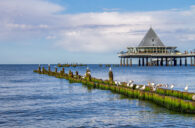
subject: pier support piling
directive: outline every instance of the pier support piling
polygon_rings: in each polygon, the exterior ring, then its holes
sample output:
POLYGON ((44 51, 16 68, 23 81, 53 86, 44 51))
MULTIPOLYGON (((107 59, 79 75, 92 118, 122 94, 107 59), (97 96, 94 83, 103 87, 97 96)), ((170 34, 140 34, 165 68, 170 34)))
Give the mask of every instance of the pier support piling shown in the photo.
POLYGON ((185 66, 187 66, 187 57, 185 57, 185 66))
POLYGON ((143 56, 142 61, 142 66, 146 65, 145 64, 145 61, 143 56))
POLYGON ((155 66, 159 66, 159 58, 157 56, 157 65, 155 66))
POLYGON ((125 58, 123 58, 123 66, 125 66, 125 58))
POLYGON ((192 57, 190 57, 191 61, 191 66, 193 66, 192 57))
POLYGON ((182 58, 180 58, 180 66, 182 66, 182 58))
POLYGON ((139 57, 138 64, 140 67, 141 65, 141 61, 139 57))
POLYGON ((166 56, 166 66, 168 66, 168 58, 166 56))
POLYGON ((161 56, 161 64, 159 65, 163 66, 163 58, 161 56))
POLYGON ((177 66, 177 58, 173 58, 174 64, 174 66, 177 66))
POLYGON ((128 64, 128 58, 126 58, 126 66, 130 66, 128 64))
POLYGON ((55 67, 55 73, 57 73, 57 67, 55 67))
POLYGON ((130 58, 130 66, 132 66, 132 58, 130 58))
POLYGON ((120 58, 120 66, 122 66, 122 58, 120 58))
POLYGON ((146 66, 149 66, 148 61, 148 57, 146 57, 146 66))
POLYGON ((195 55, 194 57, 194 67, 195 65, 195 55))

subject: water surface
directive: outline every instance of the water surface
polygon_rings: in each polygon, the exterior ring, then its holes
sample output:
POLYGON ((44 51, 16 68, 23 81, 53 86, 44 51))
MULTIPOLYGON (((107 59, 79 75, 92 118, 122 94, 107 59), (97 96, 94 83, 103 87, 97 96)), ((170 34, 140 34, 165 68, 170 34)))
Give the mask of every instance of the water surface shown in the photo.
MULTIPOLYGON (((82 84, 76 83, 71 84, 66 80, 38 74, 32 72, 33 69, 37 69, 38 65, 0 65, 0 127, 8 128, 35 127, 45 128, 46 127, 135 127, 139 128, 146 127, 178 127, 182 128, 187 127, 195 127, 195 115, 189 114, 182 114, 173 112, 149 102, 135 99, 130 99, 117 94, 114 94, 109 91, 88 88, 82 84)), ((140 67, 127 67, 123 68, 119 67, 113 67, 112 69, 114 73, 114 78, 120 81, 127 81, 131 79, 137 83, 144 84, 149 81, 164 83, 175 83, 175 89, 183 90, 185 84, 189 84, 190 91, 195 92, 195 82, 194 78, 195 74, 195 67, 188 67, 140 67)), ((107 79, 108 75, 108 68, 104 67, 100 67, 97 65, 89 65, 92 75, 99 78, 107 79)), ((74 71, 78 70, 80 74, 84 74, 87 67, 77 67, 75 68, 65 68, 66 73, 70 69, 74 71)), ((52 64, 52 71, 54 67, 52 64)))

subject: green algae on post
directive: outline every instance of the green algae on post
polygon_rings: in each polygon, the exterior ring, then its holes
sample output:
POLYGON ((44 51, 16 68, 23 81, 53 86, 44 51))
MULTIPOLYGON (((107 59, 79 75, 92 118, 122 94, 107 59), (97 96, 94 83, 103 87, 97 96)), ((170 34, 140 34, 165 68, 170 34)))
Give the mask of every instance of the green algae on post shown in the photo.
MULTIPOLYGON (((109 80, 105 80, 99 79, 92 77, 90 71, 87 67, 86 75, 84 76, 80 76, 76 70, 75 76, 71 70, 70 69, 68 74, 65 73, 63 68, 61 72, 57 72, 57 68, 55 68, 55 72, 49 71, 48 69, 48 71, 43 67, 41 71, 40 65, 38 69, 33 71, 40 74, 43 74, 56 77, 57 78, 66 79, 70 81, 68 82, 75 83, 81 83, 91 88, 98 88, 104 90, 110 90, 113 92, 121 94, 132 98, 136 98, 153 102, 154 103, 173 111, 175 111, 183 113, 191 113, 195 114, 195 94, 193 93, 177 91, 178 90, 171 90, 159 88, 155 91, 153 91, 148 85, 144 90, 136 89, 137 84, 136 86, 135 83, 132 88, 125 86, 128 84, 124 82, 121 82, 121 85, 115 85, 113 81, 113 72, 112 75, 109 71, 108 76, 109 74, 109 80)), ((143 85, 139 85, 140 87, 143 85)))

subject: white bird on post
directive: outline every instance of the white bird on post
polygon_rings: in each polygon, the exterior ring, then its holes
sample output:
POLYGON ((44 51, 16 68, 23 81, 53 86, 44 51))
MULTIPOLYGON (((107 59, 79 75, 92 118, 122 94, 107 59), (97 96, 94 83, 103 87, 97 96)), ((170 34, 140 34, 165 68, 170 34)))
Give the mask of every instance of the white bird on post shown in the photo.
POLYGON ((174 87, 173 83, 170 87, 172 90, 174 87))
POLYGON ((131 79, 127 84, 128 87, 131 86, 131 85, 133 82, 131 79))
POLYGON ((115 85, 118 86, 118 81, 115 81, 115 85))
POLYGON ((145 90, 145 85, 144 85, 139 89, 141 90, 145 90))
POLYGON ((155 85, 154 81, 152 84, 151 82, 151 86, 154 87, 155 85))
POLYGON ((131 82, 130 87, 133 88, 134 84, 132 83, 131 82))
POLYGON ((187 93, 188 90, 188 85, 186 85, 184 89, 187 93))
POLYGON ((136 89, 139 89, 140 86, 138 85, 136 85, 136 89))

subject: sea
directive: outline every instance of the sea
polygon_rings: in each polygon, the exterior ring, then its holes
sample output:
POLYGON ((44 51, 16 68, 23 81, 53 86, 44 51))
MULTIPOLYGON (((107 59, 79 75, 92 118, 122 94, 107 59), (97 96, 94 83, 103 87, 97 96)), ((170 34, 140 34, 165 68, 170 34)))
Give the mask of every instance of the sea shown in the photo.
MULTIPOLYGON (((171 111, 163 107, 157 105, 151 102, 137 99, 129 98, 119 94, 114 93, 108 90, 93 89, 79 83, 71 83, 64 79, 60 79, 50 76, 34 73, 33 70, 38 69, 38 64, 28 65, 0 65, 0 127, 5 128, 105 128, 162 128, 195 128, 195 114, 184 114, 171 111)), ((137 84, 146 84, 149 82, 160 83, 169 85, 174 84, 174 89, 177 90, 183 91, 185 86, 189 86, 189 92, 195 92, 195 66, 157 67, 139 67, 135 65, 131 67, 111 67, 114 75, 114 80, 122 82, 127 82, 132 79, 137 84)), ((108 75, 109 67, 92 64, 87 66, 91 71, 91 75, 94 77, 104 79, 108 79, 108 75)), ((73 67, 65 68, 66 73, 70 70, 79 72, 79 74, 84 75, 87 67, 73 67)), ((53 71, 56 65, 51 65, 53 71)), ((43 66, 47 69, 47 65, 40 65, 43 66)), ((62 68, 58 68, 59 71, 62 68)))

